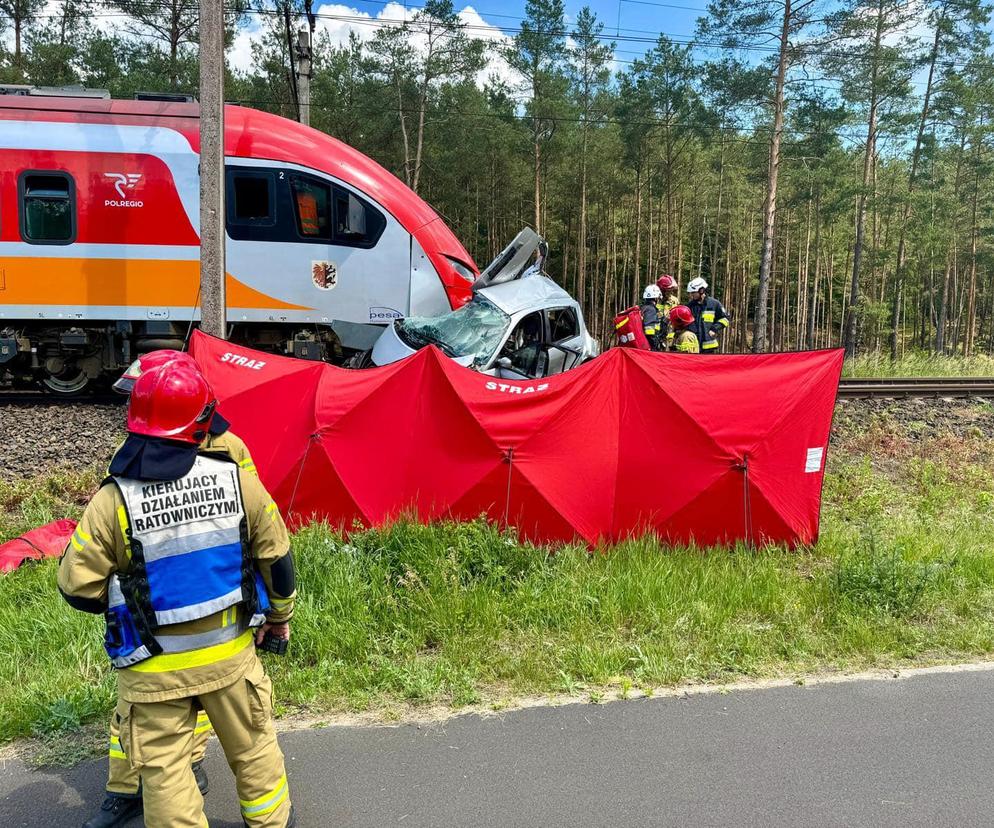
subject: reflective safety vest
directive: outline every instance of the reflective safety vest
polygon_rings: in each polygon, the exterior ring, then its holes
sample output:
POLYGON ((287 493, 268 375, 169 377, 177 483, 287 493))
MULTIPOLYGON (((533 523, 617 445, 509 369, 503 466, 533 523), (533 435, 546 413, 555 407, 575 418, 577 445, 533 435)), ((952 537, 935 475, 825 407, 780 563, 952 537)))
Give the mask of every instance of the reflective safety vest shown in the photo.
POLYGON ((247 525, 236 463, 199 454, 188 474, 175 481, 143 481, 116 477, 108 479, 117 486, 125 503, 119 516, 131 560, 128 570, 110 577, 105 647, 115 667, 126 668, 159 654, 191 651, 233 640, 250 627, 263 624, 269 603, 264 584, 253 564, 247 540, 247 525), (243 621, 198 634, 177 636, 158 635, 160 627, 201 619, 243 603, 250 612, 241 613, 243 621))

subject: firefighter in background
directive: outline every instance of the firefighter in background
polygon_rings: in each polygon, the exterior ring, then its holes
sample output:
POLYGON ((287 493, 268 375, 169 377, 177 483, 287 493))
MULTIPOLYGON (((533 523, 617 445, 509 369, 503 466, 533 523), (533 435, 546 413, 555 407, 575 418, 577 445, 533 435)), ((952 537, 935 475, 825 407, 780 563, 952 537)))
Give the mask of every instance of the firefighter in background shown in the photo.
POLYGON ((679 304, 678 294, 679 288, 677 281, 668 274, 664 274, 657 280, 656 285, 660 290, 662 295, 657 305, 660 317, 666 328, 664 341, 666 346, 661 349, 666 351, 673 338, 673 331, 669 324, 670 311, 679 304))
POLYGON ((679 305, 670 310, 669 322, 674 335, 667 348, 671 351, 698 354, 700 351, 698 338, 692 329, 695 321, 691 311, 686 305, 679 305))
POLYGON ((650 284, 643 291, 643 302, 640 308, 642 319, 643 330, 652 350, 657 351, 664 350, 665 324, 657 305, 662 298, 661 290, 654 284, 650 284))
POLYGON ((708 354, 718 353, 719 343, 717 336, 719 331, 723 331, 729 326, 729 317, 721 303, 707 294, 708 284, 705 279, 698 277, 691 280, 687 287, 690 298, 687 305, 694 317, 694 323, 693 330, 699 341, 701 353, 708 354))
MULTIPOLYGON (((100 811, 84 824, 82 828, 114 828, 123 825, 142 812, 142 803, 139 773, 133 767, 121 748, 117 717, 112 714, 109 731, 108 760, 108 781, 100 811)), ((241 439, 229 430, 230 424, 215 410, 208 429, 209 433, 200 446, 200 451, 221 453, 229 457, 249 473, 255 474, 256 470, 247 447, 241 439)), ((198 372, 200 367, 188 353, 167 349, 151 351, 135 360, 127 370, 113 385, 114 390, 129 395, 141 373, 172 363, 187 366, 198 372)), ((209 781, 203 763, 211 728, 206 712, 200 710, 195 728, 192 755, 192 768, 201 794, 205 796, 209 789, 209 781)))
POLYGON ((118 706, 115 714, 121 752, 140 775, 146 825, 174 828, 201 828, 207 823, 191 762, 199 710, 209 715, 236 779, 243 820, 249 828, 283 828, 294 825, 284 765, 273 726, 271 685, 253 645, 268 638, 287 641, 295 596, 295 576, 286 528, 275 504, 256 477, 222 454, 200 451, 217 404, 204 377, 189 366, 171 363, 143 373, 135 382, 128 408, 128 437, 111 462, 110 476, 88 505, 58 568, 59 590, 74 609, 106 615, 105 647, 118 673, 118 706))

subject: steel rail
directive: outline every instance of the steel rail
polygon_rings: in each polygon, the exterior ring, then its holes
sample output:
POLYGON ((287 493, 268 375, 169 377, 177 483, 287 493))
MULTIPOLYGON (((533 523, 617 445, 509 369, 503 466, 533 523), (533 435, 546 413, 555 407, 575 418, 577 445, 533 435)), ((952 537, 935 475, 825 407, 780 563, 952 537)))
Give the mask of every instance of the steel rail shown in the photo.
POLYGON ((114 393, 108 393, 73 396, 69 396, 43 391, 0 389, 0 406, 9 405, 57 405, 61 406, 82 405, 103 405, 116 404, 123 405, 126 401, 126 396, 114 393))
POLYGON ((868 377, 864 378, 844 378, 840 381, 838 395, 840 399, 894 398, 949 398, 994 397, 994 378, 986 377, 868 377))
MULTIPOLYGON (((838 394, 839 399, 896 398, 949 398, 994 397, 994 377, 861 377, 840 379, 838 394)), ((9 404, 64 405, 124 404, 127 398, 122 395, 105 393, 75 396, 63 396, 41 390, 0 389, 0 406, 9 404)))

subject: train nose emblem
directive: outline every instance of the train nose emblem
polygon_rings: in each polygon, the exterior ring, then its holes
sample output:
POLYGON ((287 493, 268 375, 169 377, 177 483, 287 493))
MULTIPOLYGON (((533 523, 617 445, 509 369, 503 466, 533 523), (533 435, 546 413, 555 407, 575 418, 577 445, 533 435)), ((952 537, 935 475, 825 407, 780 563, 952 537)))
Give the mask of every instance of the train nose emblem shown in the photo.
POLYGON ((142 176, 141 174, 131 173, 127 174, 121 173, 108 172, 104 173, 105 177, 113 180, 115 188, 121 199, 126 199, 125 189, 133 189, 142 176))

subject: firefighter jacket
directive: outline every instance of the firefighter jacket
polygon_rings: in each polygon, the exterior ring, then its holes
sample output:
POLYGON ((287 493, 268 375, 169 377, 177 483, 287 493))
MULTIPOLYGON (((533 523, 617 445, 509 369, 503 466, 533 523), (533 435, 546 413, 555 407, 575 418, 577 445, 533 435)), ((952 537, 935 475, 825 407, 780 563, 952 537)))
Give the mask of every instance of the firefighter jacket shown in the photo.
POLYGON ((671 294, 663 297, 661 301, 656 303, 657 310, 660 318, 661 332, 665 335, 660 337, 661 341, 664 337, 667 348, 673 339, 674 332, 669 322, 670 313, 679 303, 677 298, 671 294))
POLYGON ((654 302, 646 300, 640 308, 642 317, 643 329, 652 350, 656 351, 660 350, 660 345, 661 337, 664 333, 663 321, 660 317, 658 309, 654 302))
POLYGON ((702 351, 710 351, 715 350, 720 346, 716 334, 729 326, 729 317, 722 305, 718 300, 707 295, 703 302, 695 300, 689 302, 687 306, 691 311, 695 319, 694 325, 691 329, 696 335, 702 351))
POLYGON ((200 450, 206 453, 224 453, 237 463, 239 467, 257 476, 257 470, 246 445, 242 439, 227 429, 221 434, 209 434, 202 444, 200 450))
POLYGON ((104 612, 108 622, 106 649, 118 667, 119 697, 130 702, 154 702, 212 692, 238 681, 255 663, 253 625, 264 619, 278 624, 292 617, 295 594, 295 578, 287 531, 275 504, 254 474, 215 454, 199 453, 189 473, 173 481, 142 481, 125 478, 108 479, 88 505, 59 565, 58 587, 71 606, 90 612, 104 612))
POLYGON ((696 335, 688 328, 675 333, 669 345, 669 350, 682 353, 691 353, 695 354, 700 353, 699 343, 696 335))

